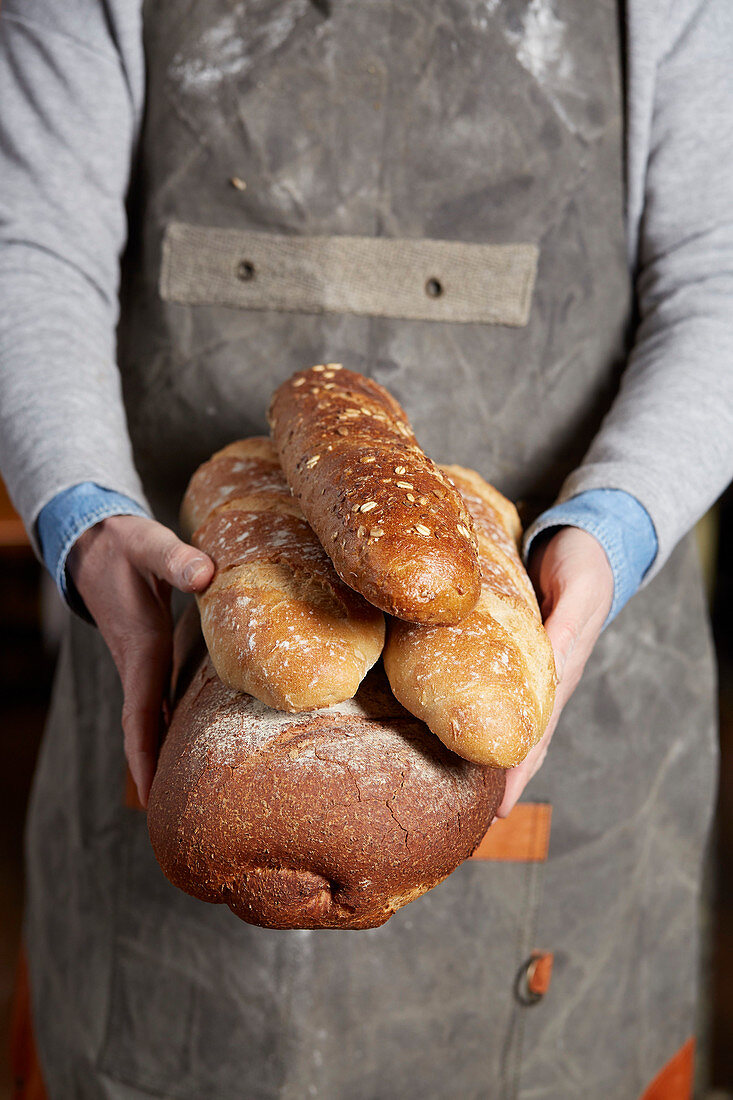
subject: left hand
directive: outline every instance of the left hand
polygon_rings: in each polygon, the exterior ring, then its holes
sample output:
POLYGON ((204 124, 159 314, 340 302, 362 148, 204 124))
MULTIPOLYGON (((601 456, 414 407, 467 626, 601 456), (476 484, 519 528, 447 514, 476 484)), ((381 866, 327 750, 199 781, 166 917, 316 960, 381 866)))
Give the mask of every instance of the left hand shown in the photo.
POLYGON ((214 563, 199 550, 182 542, 172 531, 152 519, 128 515, 107 517, 83 533, 73 545, 68 558, 68 571, 109 649, 120 676, 124 699, 121 718, 126 756, 142 805, 146 805, 156 766, 160 738, 167 699, 172 653, 171 588, 186 592, 201 592, 207 587, 214 572, 214 563))
POLYGON ((500 818, 506 817, 521 795, 526 785, 542 765, 563 708, 576 688, 610 609, 614 591, 613 574, 604 550, 596 538, 580 528, 562 527, 548 538, 540 537, 532 549, 527 569, 535 588, 544 623, 553 648, 558 679, 554 708, 547 730, 522 763, 507 771, 505 795, 497 814, 500 818))

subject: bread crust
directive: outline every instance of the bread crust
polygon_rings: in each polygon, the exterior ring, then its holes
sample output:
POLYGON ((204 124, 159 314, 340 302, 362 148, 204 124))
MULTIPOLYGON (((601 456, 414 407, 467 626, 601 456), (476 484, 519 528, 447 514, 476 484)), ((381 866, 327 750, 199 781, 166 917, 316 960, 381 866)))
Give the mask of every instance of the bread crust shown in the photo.
POLYGON ((286 477, 301 508, 331 558, 340 577, 379 608, 406 620, 425 623, 455 623, 471 611, 481 593, 477 543, 471 519, 457 491, 419 447, 404 412, 391 395, 374 381, 333 363, 298 372, 277 389, 269 411, 272 437, 286 477))
POLYGON ((205 901, 227 904, 243 921, 272 928, 371 928, 382 924, 399 908, 436 885, 472 853, 489 827, 504 792, 504 772, 475 765, 456 757, 395 700, 380 669, 371 671, 354 699, 336 707, 294 716, 271 710, 248 695, 234 692, 219 680, 207 654, 175 711, 161 754, 148 806, 148 826, 155 855, 171 883, 205 901))
POLYGON ((412 713, 421 718, 450 749, 466 759, 496 767, 510 768, 519 764, 544 733, 553 710, 556 678, 552 647, 543 626, 534 591, 519 554, 521 525, 514 505, 475 472, 458 466, 443 466, 444 473, 453 481, 471 512, 477 533, 482 571, 482 592, 475 610, 458 625, 427 627, 391 620, 383 661, 395 697, 412 713))
POLYGON ((231 688, 249 693, 273 708, 294 712, 325 706, 353 697, 363 676, 379 657, 384 641, 384 616, 339 579, 329 559, 291 495, 269 439, 256 437, 235 442, 216 454, 194 473, 182 503, 181 522, 186 537, 214 560, 216 570, 210 586, 197 598, 204 636, 218 675, 231 688))

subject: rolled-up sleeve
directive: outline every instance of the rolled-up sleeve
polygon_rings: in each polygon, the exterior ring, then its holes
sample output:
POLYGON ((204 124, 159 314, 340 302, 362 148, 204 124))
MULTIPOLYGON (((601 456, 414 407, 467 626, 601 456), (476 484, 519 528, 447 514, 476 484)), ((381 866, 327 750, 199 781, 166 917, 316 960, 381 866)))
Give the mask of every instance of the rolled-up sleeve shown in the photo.
POLYGON ((132 459, 115 351, 120 255, 127 238, 125 200, 143 101, 143 69, 139 1, 107 4, 89 0, 50 4, 36 0, 4 0, 0 13, 0 395, 0 470, 38 551, 35 521, 44 505, 62 491, 83 482, 94 482, 148 507, 132 459))
POLYGON ((623 491, 611 489, 596 489, 587 491, 545 511, 526 532, 523 542, 523 557, 527 563, 537 536, 568 526, 579 528, 594 536, 604 550, 612 572, 614 589, 612 603, 603 627, 608 626, 642 584, 643 579, 655 560, 658 548, 656 533, 649 514, 634 497, 623 491))

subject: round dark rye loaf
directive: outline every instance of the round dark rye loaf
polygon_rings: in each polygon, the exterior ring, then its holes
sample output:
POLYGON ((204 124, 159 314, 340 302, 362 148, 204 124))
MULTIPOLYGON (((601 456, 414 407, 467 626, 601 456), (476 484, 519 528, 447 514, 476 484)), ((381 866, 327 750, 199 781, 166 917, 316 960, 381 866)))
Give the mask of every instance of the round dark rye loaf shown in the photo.
POLYGON ((480 569, 473 523, 458 492, 418 445, 403 409, 382 386, 370 379, 330 363, 296 373, 276 390, 269 413, 272 437, 285 474, 302 511, 328 553, 342 579, 380 609, 405 620, 431 624, 457 622, 474 608, 480 594, 480 569))
POLYGON ((370 928, 382 924, 399 908, 437 884, 471 854, 490 825, 504 790, 504 772, 464 761, 445 748, 424 724, 405 712, 392 695, 380 670, 370 672, 355 699, 320 711, 291 715, 271 710, 250 696, 232 691, 220 681, 206 655, 178 705, 162 750, 149 801, 148 824, 155 855, 171 883, 200 899, 228 905, 245 922, 273 928, 370 928))

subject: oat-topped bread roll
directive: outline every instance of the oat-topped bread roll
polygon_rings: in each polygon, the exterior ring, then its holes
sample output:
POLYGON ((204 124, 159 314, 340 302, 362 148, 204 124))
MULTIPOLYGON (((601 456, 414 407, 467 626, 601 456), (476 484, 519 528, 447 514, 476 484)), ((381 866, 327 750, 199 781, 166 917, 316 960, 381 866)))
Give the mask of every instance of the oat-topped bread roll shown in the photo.
POLYGON ((458 492, 419 447, 403 410, 385 389, 372 380, 331 363, 296 373, 275 392, 270 411, 271 432, 284 472, 305 515, 326 549, 342 579, 381 609, 407 620, 426 623, 454 623, 470 612, 479 597, 480 575, 476 542, 471 521, 458 492))
POLYGON ((443 471, 455 483, 472 515, 478 538, 483 578, 480 600, 473 613, 456 626, 425 627, 392 620, 383 662, 394 693, 406 708, 422 719, 447 746, 466 759, 507 769, 521 762, 546 729, 553 708, 556 680, 552 647, 543 626, 534 591, 518 552, 521 525, 514 505, 475 472, 456 466, 443 466, 443 471))
POLYGON ((273 928, 370 928, 383 924, 395 911, 439 883, 472 853, 489 826, 503 795, 505 772, 472 764, 449 752, 423 724, 402 709, 391 694, 382 671, 369 673, 355 699, 324 710, 293 716, 269 709, 248 695, 232 691, 219 680, 206 656, 176 709, 162 749, 148 805, 148 825, 153 848, 163 871, 174 885, 205 901, 227 904, 243 921, 273 928))
POLYGON ((270 706, 290 712, 325 706, 353 697, 363 676, 379 657, 384 641, 384 616, 341 581, 291 495, 268 438, 252 438, 232 443, 203 464, 193 476, 182 502, 181 522, 185 537, 212 558, 217 568, 211 584, 198 600, 204 636, 218 674, 228 686, 249 693, 270 706))

